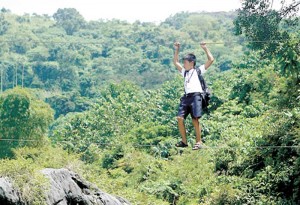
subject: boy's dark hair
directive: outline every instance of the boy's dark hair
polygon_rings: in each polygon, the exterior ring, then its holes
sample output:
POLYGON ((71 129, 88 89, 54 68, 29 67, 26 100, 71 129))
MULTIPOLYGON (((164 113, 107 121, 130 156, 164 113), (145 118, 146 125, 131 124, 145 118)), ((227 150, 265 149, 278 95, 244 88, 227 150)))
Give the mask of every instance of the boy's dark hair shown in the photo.
POLYGON ((193 60, 194 64, 195 67, 196 63, 196 57, 193 53, 189 53, 182 59, 185 60, 189 60, 187 61, 192 62, 193 60))

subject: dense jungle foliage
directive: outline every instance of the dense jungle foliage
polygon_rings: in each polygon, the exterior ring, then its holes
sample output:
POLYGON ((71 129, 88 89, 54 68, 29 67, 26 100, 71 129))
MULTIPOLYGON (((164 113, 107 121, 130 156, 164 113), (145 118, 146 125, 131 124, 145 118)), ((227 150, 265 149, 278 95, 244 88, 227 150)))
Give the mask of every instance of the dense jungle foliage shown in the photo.
POLYGON ((300 56, 300 25, 297 13, 300 4, 296 1, 278 11, 270 9, 271 0, 244 1, 242 8, 236 12, 224 13, 179 13, 168 18, 160 24, 137 22, 131 24, 120 20, 86 22, 75 9, 60 9, 52 16, 29 15, 18 16, 3 8, 0 14, 0 52, 1 84, 0 107, 0 176, 7 176, 12 178, 30 204, 43 204, 43 191, 48 182, 37 171, 45 167, 65 167, 77 172, 106 192, 122 196, 134 204, 286 204, 300 204, 300 198, 300 56), (182 45, 181 54, 193 51, 197 57, 197 65, 205 61, 206 57, 199 45, 200 41, 212 42, 208 46, 216 60, 205 76, 213 94, 208 111, 201 119, 202 134, 207 148, 192 152, 191 147, 195 140, 191 119, 186 120, 189 147, 184 149, 175 148, 174 144, 180 139, 176 118, 179 100, 183 92, 183 81, 172 64, 174 41, 180 41, 182 45), (32 192, 28 193, 28 187, 32 187, 32 192))

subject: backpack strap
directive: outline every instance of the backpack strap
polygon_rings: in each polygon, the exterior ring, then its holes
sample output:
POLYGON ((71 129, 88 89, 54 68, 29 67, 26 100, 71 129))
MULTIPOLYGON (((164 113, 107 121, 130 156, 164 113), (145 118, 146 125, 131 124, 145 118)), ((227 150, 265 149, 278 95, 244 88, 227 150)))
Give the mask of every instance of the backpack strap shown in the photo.
POLYGON ((184 74, 184 78, 185 78, 188 71, 185 70, 184 74))
POLYGON ((201 73, 201 71, 200 67, 195 67, 196 70, 198 75, 198 78, 202 87, 203 92, 205 93, 207 89, 207 86, 205 81, 201 73))

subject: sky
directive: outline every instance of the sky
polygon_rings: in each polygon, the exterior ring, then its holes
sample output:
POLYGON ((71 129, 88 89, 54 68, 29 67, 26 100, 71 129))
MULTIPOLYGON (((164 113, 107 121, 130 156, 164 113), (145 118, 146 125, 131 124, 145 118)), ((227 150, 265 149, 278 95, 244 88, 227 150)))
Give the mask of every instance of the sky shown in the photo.
POLYGON ((137 20, 144 22, 153 22, 160 23, 170 16, 182 11, 195 12, 205 11, 209 12, 218 11, 232 11, 238 9, 241 5, 240 0, 0 0, 0 8, 5 8, 11 10, 11 12, 22 16, 25 13, 34 14, 32 13, 53 15, 59 8, 75 8, 86 20, 90 20, 109 19, 107 20, 116 19, 125 20, 129 22, 133 22, 137 20))
MULTIPOLYGON (((151 22, 160 23, 170 16, 182 11, 195 12, 208 11, 206 12, 227 11, 233 11, 241 7, 241 0, 0 0, 0 9, 4 7, 5 8, 11 10, 11 12, 20 15, 27 13, 30 14, 36 13, 37 14, 47 14, 51 16, 60 8, 75 8, 87 21, 91 20, 108 19, 106 20, 117 19, 124 20, 132 23, 137 20, 144 22, 151 22)), ((281 0, 273 0, 273 9, 279 9, 281 0)), ((284 0, 287 4, 294 0, 284 0)))

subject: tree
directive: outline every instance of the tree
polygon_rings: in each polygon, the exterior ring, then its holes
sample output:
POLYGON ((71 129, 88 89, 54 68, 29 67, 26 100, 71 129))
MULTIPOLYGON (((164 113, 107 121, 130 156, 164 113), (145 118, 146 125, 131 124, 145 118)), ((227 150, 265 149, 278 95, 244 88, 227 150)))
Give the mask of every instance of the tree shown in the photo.
POLYGON ((53 17, 56 21, 59 26, 63 27, 68 35, 72 35, 75 32, 84 27, 85 23, 86 23, 83 17, 82 16, 76 9, 72 8, 66 8, 62 9, 58 9, 56 13, 53 16, 53 17))
POLYGON ((299 71, 299 63, 297 63, 297 54, 299 57, 299 16, 296 15, 299 10, 300 1, 293 0, 289 5, 285 5, 283 0, 281 9, 277 11, 272 8, 274 2, 270 0, 244 0, 242 8, 238 10, 238 16, 234 21, 236 33, 238 35, 244 34, 250 41, 249 45, 252 49, 262 51, 262 58, 279 59, 280 69, 284 74, 291 74, 295 76, 296 82, 300 82, 299 71))
POLYGON ((12 156, 11 149, 18 146, 29 145, 37 145, 41 144, 46 133, 47 133, 48 127, 53 120, 53 111, 49 105, 38 99, 30 94, 29 90, 23 89, 17 87, 13 89, 7 91, 0 96, 0 139, 11 139, 5 143, 1 141, 0 147, 3 151, 0 155, 0 157, 12 156), (29 142, 30 140, 34 140, 33 142, 29 142))
POLYGON ((174 27, 176 28, 174 29, 179 29, 183 27, 183 26, 186 22, 186 19, 192 14, 185 12, 180 12, 182 13, 178 13, 173 16, 168 17, 164 22, 164 24, 174 27))
POLYGON ((289 5, 284 5, 283 0, 281 9, 277 11, 273 9, 273 0, 242 0, 242 8, 238 10, 238 17, 234 20, 235 27, 235 31, 237 35, 245 34, 246 37, 251 41, 250 44, 251 47, 256 50, 265 50, 265 54, 269 54, 268 55, 276 53, 279 47, 279 41, 288 40, 289 36, 288 32, 283 29, 282 24, 286 24, 292 27, 296 27, 300 18, 296 16, 299 9, 300 1, 293 0, 289 5))
POLYGON ((5 21, 5 17, 4 15, 0 13, 0 35, 1 35, 5 34, 8 29, 10 24, 9 23, 6 19, 5 21))

